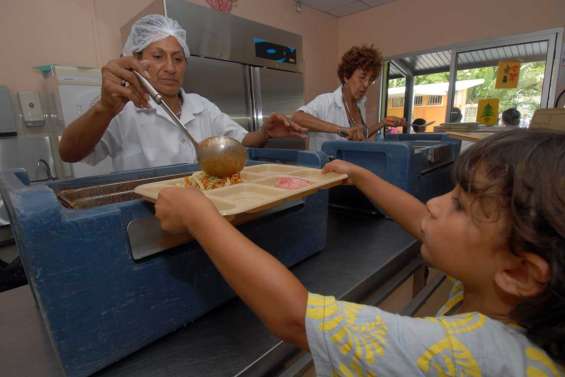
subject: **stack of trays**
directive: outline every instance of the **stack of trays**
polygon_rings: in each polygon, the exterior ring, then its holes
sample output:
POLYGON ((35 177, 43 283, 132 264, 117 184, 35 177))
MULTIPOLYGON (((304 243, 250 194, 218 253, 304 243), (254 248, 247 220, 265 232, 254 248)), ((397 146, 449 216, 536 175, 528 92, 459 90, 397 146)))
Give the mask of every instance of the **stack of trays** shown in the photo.
POLYGON ((476 122, 456 122, 454 123, 444 123, 434 129, 435 132, 440 131, 451 131, 468 132, 475 131, 479 129, 479 124, 476 122))

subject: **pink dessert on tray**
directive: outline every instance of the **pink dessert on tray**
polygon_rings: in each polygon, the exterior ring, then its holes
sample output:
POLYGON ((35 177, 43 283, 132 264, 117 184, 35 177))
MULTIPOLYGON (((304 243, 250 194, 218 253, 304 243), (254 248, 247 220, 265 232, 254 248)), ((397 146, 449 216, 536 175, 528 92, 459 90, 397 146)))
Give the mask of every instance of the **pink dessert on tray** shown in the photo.
POLYGON ((311 182, 305 179, 296 177, 284 176, 280 176, 282 177, 277 177, 275 185, 276 187, 286 189, 300 189, 305 187, 311 185, 311 182))

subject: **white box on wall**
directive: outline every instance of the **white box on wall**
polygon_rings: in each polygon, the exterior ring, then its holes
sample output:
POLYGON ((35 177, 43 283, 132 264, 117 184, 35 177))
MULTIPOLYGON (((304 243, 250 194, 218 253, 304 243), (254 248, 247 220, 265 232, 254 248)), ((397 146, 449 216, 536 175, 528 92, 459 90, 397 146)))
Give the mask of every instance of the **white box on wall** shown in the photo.
POLYGON ((42 109, 40 98, 38 92, 28 91, 21 91, 17 93, 24 121, 27 126, 42 126, 45 124, 44 113, 42 109))

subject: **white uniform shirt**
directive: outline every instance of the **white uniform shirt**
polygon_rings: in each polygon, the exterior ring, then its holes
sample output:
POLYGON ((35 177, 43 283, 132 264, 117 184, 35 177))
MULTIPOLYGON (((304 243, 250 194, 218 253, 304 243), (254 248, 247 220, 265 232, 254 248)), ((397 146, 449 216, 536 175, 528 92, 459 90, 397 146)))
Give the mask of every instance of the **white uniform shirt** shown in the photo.
MULTIPOLYGON (((108 156, 112 158, 113 168, 117 171, 161 166, 179 163, 195 163, 197 159, 195 150, 192 144, 170 119, 169 115, 150 98, 151 109, 145 109, 137 108, 131 101, 126 104, 124 108, 111 122, 106 131, 91 153, 83 161, 93 166, 108 156)), ((188 94, 181 90, 183 100, 182 111, 180 119, 197 143, 211 136, 229 136, 241 142, 248 132, 235 122, 227 115, 221 112, 217 106, 205 98, 193 93, 188 94)))
MULTIPOLYGON (((302 111, 324 121, 332 123, 342 127, 349 128, 350 126, 347 115, 342 96, 342 85, 333 92, 321 94, 307 104, 299 108, 298 111, 302 111)), ((309 149, 313 151, 320 151, 323 143, 327 141, 342 140, 348 140, 336 134, 320 132, 309 132, 309 149)), ((365 122, 365 107, 366 97, 363 98, 357 102, 361 115, 365 122)))

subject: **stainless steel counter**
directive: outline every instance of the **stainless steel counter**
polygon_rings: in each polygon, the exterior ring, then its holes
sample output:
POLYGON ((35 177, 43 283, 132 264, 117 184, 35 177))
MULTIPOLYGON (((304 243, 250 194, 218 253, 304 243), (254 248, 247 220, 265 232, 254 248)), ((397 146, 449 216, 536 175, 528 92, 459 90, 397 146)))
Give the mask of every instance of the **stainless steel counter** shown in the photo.
MULTIPOLYGON (((300 360, 298 350, 272 336, 251 311, 237 298, 192 323, 96 374, 103 377, 121 376, 167 376, 246 376, 275 375, 294 366, 293 360, 300 360)), ((342 212, 330 209, 328 229, 328 243, 325 250, 303 262, 292 269, 310 291, 371 304, 377 303, 420 265, 417 242, 396 224, 388 220, 357 214, 342 212)), ((22 376, 63 376, 44 330, 29 287, 25 286, 0 294, 0 373, 3 377, 22 376)))

